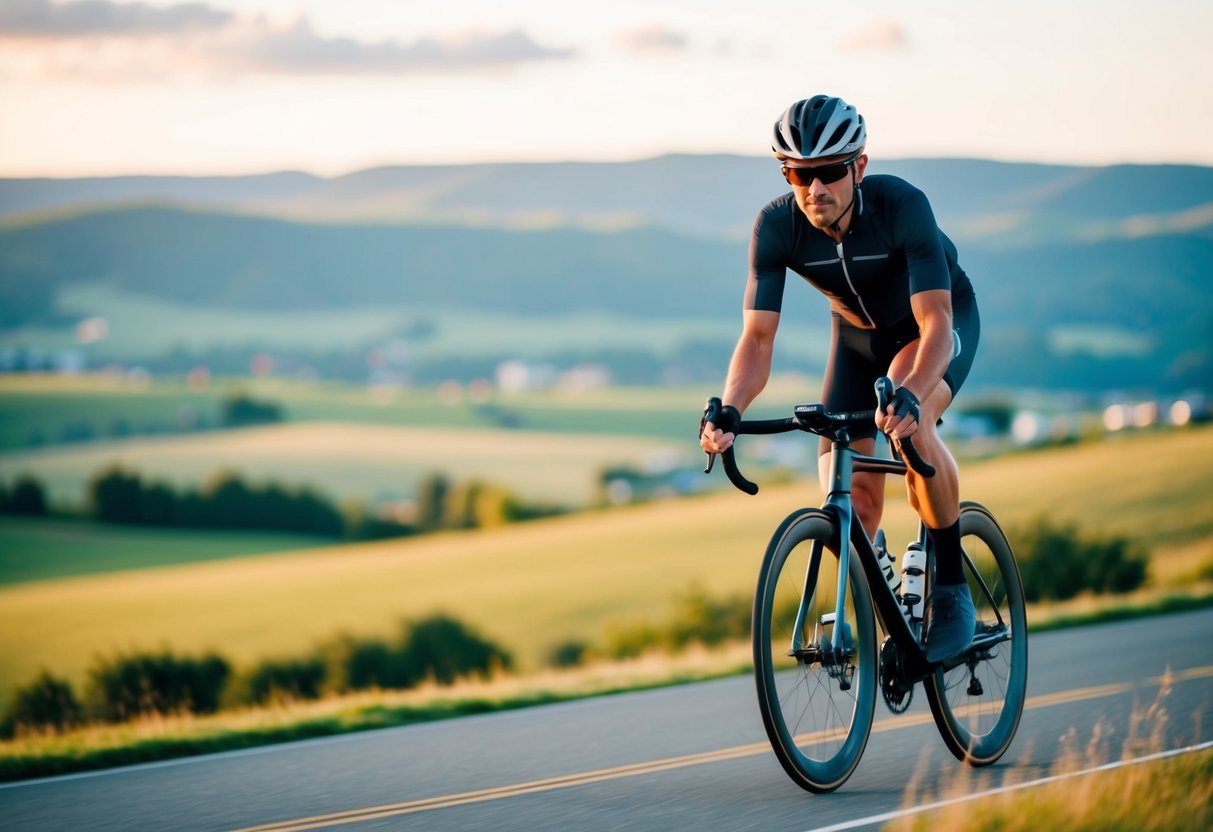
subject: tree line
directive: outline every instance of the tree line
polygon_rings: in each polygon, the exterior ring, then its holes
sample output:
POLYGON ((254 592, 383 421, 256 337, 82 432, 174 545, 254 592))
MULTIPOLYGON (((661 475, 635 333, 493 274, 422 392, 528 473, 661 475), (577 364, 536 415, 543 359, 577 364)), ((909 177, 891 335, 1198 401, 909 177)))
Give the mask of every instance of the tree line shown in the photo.
MULTIPOLYGON (((308 487, 291 488, 275 482, 254 485, 234 471, 219 472, 200 487, 176 488, 166 482, 153 480, 117 464, 104 469, 87 482, 85 516, 98 522, 145 526, 209 529, 276 531, 360 540, 419 534, 448 529, 468 529, 498 526, 563 513, 564 507, 525 501, 509 489, 477 480, 455 481, 439 473, 429 474, 420 481, 412 519, 379 516, 354 503, 341 508, 324 495, 308 487)), ((52 514, 45 486, 34 476, 23 473, 10 486, 0 481, 0 513, 33 516, 52 514)))

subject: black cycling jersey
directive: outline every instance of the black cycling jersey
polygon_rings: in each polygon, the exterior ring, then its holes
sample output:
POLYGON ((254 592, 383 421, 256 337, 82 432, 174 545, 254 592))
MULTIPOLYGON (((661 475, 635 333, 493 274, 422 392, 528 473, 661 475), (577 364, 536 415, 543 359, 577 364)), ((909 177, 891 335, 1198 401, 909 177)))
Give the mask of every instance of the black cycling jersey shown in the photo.
POLYGON ((745 308, 780 312, 787 269, 791 269, 870 326, 883 329, 902 323, 912 314, 909 297, 920 291, 950 288, 954 297, 973 296, 972 284, 958 264, 956 247, 938 227, 925 194, 902 179, 887 174, 866 176, 856 189, 850 227, 840 244, 809 223, 790 192, 766 204, 755 221, 750 248, 750 273, 745 296, 745 308))

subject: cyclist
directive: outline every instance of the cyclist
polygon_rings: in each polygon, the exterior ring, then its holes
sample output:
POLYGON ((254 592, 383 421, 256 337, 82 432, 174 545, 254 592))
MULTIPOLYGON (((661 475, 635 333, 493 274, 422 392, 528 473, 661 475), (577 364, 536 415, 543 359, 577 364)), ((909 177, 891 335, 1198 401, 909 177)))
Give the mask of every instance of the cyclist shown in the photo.
MULTIPOLYGON (((911 472, 906 476, 910 504, 926 524, 936 563, 934 587, 928 602, 927 657, 941 662, 965 649, 972 639, 976 615, 963 573, 959 526, 958 468, 937 432, 937 423, 968 375, 979 337, 979 320, 972 284, 957 262, 957 249, 938 227, 925 194, 902 179, 887 175, 866 176, 866 124, 855 108, 839 98, 819 95, 793 103, 775 122, 772 149, 792 190, 761 208, 751 238, 749 276, 744 296, 742 332, 731 359, 721 400, 726 404, 720 424, 706 423, 700 438, 702 450, 716 454, 732 446, 735 420, 767 385, 787 270, 794 271, 830 299, 832 343, 821 398, 832 412, 871 409, 876 378, 888 375, 896 388, 890 405, 854 447, 863 453, 874 454, 878 428, 897 442, 911 435, 917 451, 938 470, 932 479, 911 472)), ((853 504, 868 536, 875 536, 884 507, 884 474, 857 473, 853 482, 853 504)), ((827 492, 830 444, 823 438, 819 452, 819 475, 827 492)))

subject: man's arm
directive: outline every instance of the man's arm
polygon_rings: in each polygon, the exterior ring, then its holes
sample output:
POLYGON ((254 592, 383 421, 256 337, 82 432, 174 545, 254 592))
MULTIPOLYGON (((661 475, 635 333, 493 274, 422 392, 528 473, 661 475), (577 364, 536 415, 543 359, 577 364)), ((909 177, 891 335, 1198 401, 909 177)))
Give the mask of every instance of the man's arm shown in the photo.
MULTIPOLYGON (((910 298, 912 310, 919 327, 920 340, 910 372, 899 381, 899 386, 908 389, 921 403, 937 389, 952 359, 954 346, 953 337, 951 291, 944 288, 914 293, 910 298)), ((903 436, 912 435, 917 429, 917 421, 908 415, 900 419, 890 415, 887 421, 879 414, 877 421, 878 428, 903 436)))
MULTIPOLYGON (((763 310, 745 309, 743 313, 743 330, 734 351, 730 364, 722 397, 723 404, 735 407, 739 412, 743 412, 765 387, 770 375, 774 341, 780 317, 778 312, 763 310)), ((701 446, 707 453, 719 453, 731 446, 735 435, 731 433, 722 433, 710 422, 705 425, 701 440, 701 446)))
POLYGON ((951 290, 937 289, 920 292, 910 296, 911 307, 919 328, 920 343, 911 372, 900 383, 922 399, 931 394, 942 379, 953 357, 953 334, 951 290))

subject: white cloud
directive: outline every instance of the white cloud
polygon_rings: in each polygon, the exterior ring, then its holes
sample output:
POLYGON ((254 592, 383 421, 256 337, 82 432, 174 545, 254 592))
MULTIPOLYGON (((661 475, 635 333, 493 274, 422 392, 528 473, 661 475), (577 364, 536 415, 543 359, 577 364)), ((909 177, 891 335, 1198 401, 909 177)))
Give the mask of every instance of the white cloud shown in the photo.
POLYGON ((43 39, 147 35, 220 28, 233 22, 232 13, 198 2, 166 7, 151 6, 143 2, 117 3, 107 0, 77 0, 65 3, 56 3, 49 0, 6 0, 0 7, 0 36, 43 39))
POLYGON ((20 57, 0 66, 0 75, 76 77, 95 80, 148 78, 161 79, 181 74, 214 73, 258 73, 296 75, 379 74, 392 75, 498 67, 575 57, 575 50, 542 45, 521 29, 498 31, 475 30, 445 35, 426 35, 407 42, 392 40, 373 41, 318 34, 305 16, 285 24, 273 24, 265 16, 241 17, 201 2, 165 7, 97 0, 78 0, 61 4, 43 0, 5 0, 0 9, 0 40, 8 40, 20 57))
POLYGON ((288 27, 277 29, 259 26, 216 47, 213 53, 222 63, 254 71, 296 74, 397 73, 456 70, 518 64, 535 61, 573 57, 574 51, 541 46, 522 30, 495 32, 474 31, 445 37, 423 37, 409 43, 390 40, 371 42, 342 37, 325 37, 316 33, 305 18, 288 27))

